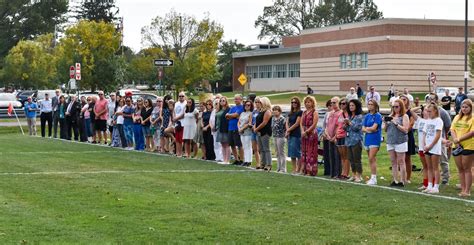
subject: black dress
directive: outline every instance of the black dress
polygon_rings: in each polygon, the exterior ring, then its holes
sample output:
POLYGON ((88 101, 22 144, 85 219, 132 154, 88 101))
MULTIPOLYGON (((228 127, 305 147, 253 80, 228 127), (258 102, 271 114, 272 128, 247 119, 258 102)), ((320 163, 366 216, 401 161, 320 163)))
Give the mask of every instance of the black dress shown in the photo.
MULTIPOLYGON (((215 160, 216 156, 215 155, 213 142, 214 142, 212 134, 210 127, 208 130, 204 131, 203 130, 204 145, 205 143, 206 153, 206 159, 209 160, 215 160)), ((211 114, 211 112, 203 112, 202 118, 203 122, 203 127, 205 127, 209 125, 210 118, 211 114)))

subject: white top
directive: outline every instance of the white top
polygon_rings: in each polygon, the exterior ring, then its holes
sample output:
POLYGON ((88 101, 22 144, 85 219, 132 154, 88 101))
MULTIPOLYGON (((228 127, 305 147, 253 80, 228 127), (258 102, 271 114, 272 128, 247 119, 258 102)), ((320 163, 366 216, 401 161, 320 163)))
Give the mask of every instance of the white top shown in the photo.
POLYGON ((420 117, 418 117, 414 124, 413 128, 418 130, 418 147, 419 151, 423 151, 424 146, 423 141, 424 134, 423 136, 424 125, 426 124, 426 119, 424 119, 420 117))
MULTIPOLYGON (((175 111, 175 117, 177 117, 183 114, 184 114, 185 111, 186 101, 181 102, 177 101, 175 104, 174 113, 175 111)), ((183 126, 183 122, 184 118, 179 120, 183 126)))
POLYGON ((196 116, 199 112, 196 108, 193 112, 185 113, 184 118, 182 124, 183 127, 190 126, 195 126, 196 124, 196 116))
MULTIPOLYGON (((124 123, 124 119, 123 115, 117 115, 116 123, 118 124, 122 124, 124 123)), ((117 112, 123 112, 123 110, 125 106, 119 107, 121 106, 119 106, 116 111, 117 112)))
POLYGON ((39 104, 40 109, 41 113, 45 113, 52 112, 52 100, 50 99, 46 100, 41 100, 39 104))
MULTIPOLYGON (((433 143, 434 139, 437 131, 441 131, 443 128, 443 121, 438 116, 438 118, 426 120, 423 131, 425 136, 425 146, 433 143)), ((438 155, 441 155, 442 138, 440 133, 440 137, 436 143, 431 149, 429 152, 430 153, 438 155)))
POLYGON ((409 99, 410 103, 410 104, 414 102, 414 99, 412 95, 408 93, 409 94, 405 94, 405 96, 409 99))
POLYGON ((351 94, 352 93, 348 93, 346 96, 346 99, 350 101, 350 100, 354 99, 357 100, 358 98, 357 93, 351 94))
POLYGON ((394 96, 390 98, 389 103, 392 107, 394 102, 394 101, 400 98, 398 97, 400 96, 394 96))
MULTIPOLYGON (((215 127, 215 121, 216 111, 213 109, 211 113, 209 123, 212 129, 213 128, 215 127)), ((217 133, 212 131, 211 130, 211 134, 215 135, 217 133)))
POLYGON ((366 101, 366 105, 367 105, 369 100, 371 99, 375 100, 378 104, 380 104, 381 98, 379 93, 377 92, 368 92, 366 96, 365 103, 366 101))
POLYGON ((115 102, 117 101, 113 101, 109 100, 107 105, 108 111, 108 119, 107 121, 110 126, 112 126, 113 117, 115 112, 116 103, 115 102))

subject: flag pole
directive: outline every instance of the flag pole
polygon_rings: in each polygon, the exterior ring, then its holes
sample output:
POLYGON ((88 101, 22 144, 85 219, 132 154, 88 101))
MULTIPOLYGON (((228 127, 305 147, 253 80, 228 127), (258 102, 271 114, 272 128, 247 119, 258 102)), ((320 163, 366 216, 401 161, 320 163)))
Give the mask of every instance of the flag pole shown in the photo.
POLYGON ((22 135, 25 135, 20 122, 15 109, 13 109, 13 111, 17 120, 17 121, 22 133, 22 135))

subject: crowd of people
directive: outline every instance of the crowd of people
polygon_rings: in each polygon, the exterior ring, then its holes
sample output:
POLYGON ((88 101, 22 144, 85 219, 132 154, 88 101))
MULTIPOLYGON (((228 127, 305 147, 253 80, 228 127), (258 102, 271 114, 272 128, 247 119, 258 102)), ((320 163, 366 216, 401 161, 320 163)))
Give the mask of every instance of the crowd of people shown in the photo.
MULTIPOLYGON (((175 102, 169 94, 154 101, 139 98, 133 102, 131 94, 119 95, 112 92, 107 100, 103 91, 98 91, 98 99, 94 96, 78 98, 72 94, 68 102, 58 89, 52 99, 48 95, 37 105, 29 99, 25 106, 28 118, 36 117, 34 113, 39 109, 41 113, 41 135, 45 137, 46 122, 48 122, 48 136, 57 138, 57 124, 61 139, 81 141, 143 151, 156 152, 187 158, 200 158, 230 165, 232 157, 234 165, 251 166, 254 162, 256 169, 272 171, 272 152, 270 146, 273 140, 277 172, 287 172, 287 158, 291 159, 292 173, 313 176, 318 175, 318 156, 322 156, 325 176, 348 181, 363 182, 362 151, 366 151, 369 163, 370 175, 365 184, 377 186, 377 157, 382 141, 386 142, 387 151, 391 161, 392 179, 391 186, 403 187, 411 183, 412 157, 418 154, 423 166, 423 183, 419 189, 424 192, 434 194, 439 192, 439 185, 449 183, 449 158, 452 153, 458 169, 461 190, 459 196, 470 196, 472 183, 474 155, 474 123, 472 101, 467 98, 460 102, 458 114, 452 119, 435 93, 430 93, 424 104, 417 105, 413 103, 413 98, 404 93, 399 94, 391 103, 391 114, 384 117, 379 112, 380 97, 372 86, 364 101, 368 111, 364 114, 361 99, 357 94, 359 89, 351 88, 350 94, 344 98, 334 97, 326 102, 326 111, 321 128, 317 128, 319 117, 316 99, 309 94, 302 101, 297 97, 292 97, 288 102, 292 105, 286 114, 279 105, 272 106, 268 97, 257 97, 252 100, 246 100, 239 94, 234 95, 232 107, 227 97, 218 94, 199 102, 187 97, 184 92, 180 92, 175 102), (323 149, 318 149, 320 141, 323 149), (382 130, 386 132, 383 138, 382 130), (418 138, 416 145, 415 134, 418 138)), ((30 125, 30 132, 34 132, 30 125)))

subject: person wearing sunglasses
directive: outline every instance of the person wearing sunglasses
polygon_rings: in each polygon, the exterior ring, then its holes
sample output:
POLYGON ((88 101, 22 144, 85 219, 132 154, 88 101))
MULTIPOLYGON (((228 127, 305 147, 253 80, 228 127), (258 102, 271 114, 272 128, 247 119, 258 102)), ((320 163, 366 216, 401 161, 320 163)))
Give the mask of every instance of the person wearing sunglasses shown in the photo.
POLYGON ((204 110, 202 114, 202 125, 203 137, 205 148, 205 152, 204 156, 206 160, 215 160, 216 158, 214 150, 214 141, 212 133, 212 128, 210 123, 211 119, 211 116, 214 110, 213 109, 213 101, 209 99, 205 102, 205 106, 204 110))
POLYGON ((330 177, 335 179, 341 175, 341 165, 340 156, 336 146, 337 142, 336 134, 337 130, 337 122, 341 116, 342 112, 340 109, 339 104, 340 100, 339 97, 333 97, 331 100, 331 104, 332 110, 328 116, 327 123, 324 135, 329 142, 329 155, 330 177))
POLYGON ((241 113, 239 117, 238 126, 240 136, 243 148, 244 154, 243 162, 242 166, 250 166, 252 162, 252 147, 251 143, 252 133, 252 119, 253 103, 249 100, 248 100, 244 102, 244 112, 241 113))
POLYGON ((107 129, 108 109, 108 100, 105 98, 103 90, 98 92, 99 100, 96 101, 94 109, 95 119, 95 127, 96 133, 98 136, 98 142, 96 143, 101 143, 102 141, 102 137, 104 140, 104 144, 107 144, 107 132, 106 134, 107 129))
POLYGON ((132 117, 135 110, 135 109, 132 102, 132 98, 126 95, 125 100, 125 105, 123 109, 123 113, 122 113, 124 120, 123 125, 127 146, 127 150, 132 150, 134 145, 134 128, 133 119, 132 117))
POLYGON ((408 150, 408 136, 409 120, 403 101, 398 99, 393 102, 392 111, 390 116, 384 118, 384 122, 383 127, 386 131, 387 145, 387 151, 389 152, 392 168, 392 176, 393 180, 389 186, 395 186, 404 187, 407 183, 407 178, 405 158, 406 153, 408 150))
POLYGON ((290 112, 286 121, 286 131, 285 135, 288 140, 288 155, 291 159, 292 165, 292 173, 294 174, 299 172, 299 164, 301 157, 301 132, 300 125, 302 114, 301 106, 301 102, 299 98, 295 96, 291 98, 290 103, 291 101, 291 107, 290 112))
POLYGON ((183 121, 185 112, 186 104, 186 97, 184 92, 180 92, 178 96, 178 100, 174 105, 174 111, 175 117, 174 115, 173 121, 175 124, 175 129, 176 151, 176 155, 181 158, 183 154, 182 149, 183 151, 183 132, 184 134, 183 121))

